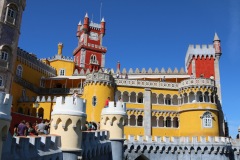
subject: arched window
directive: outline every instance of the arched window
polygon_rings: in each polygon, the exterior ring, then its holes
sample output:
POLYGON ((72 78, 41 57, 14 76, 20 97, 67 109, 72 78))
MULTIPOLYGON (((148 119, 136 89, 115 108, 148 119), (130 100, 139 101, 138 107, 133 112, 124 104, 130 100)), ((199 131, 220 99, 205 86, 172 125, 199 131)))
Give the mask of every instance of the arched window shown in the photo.
POLYGON ((139 92, 141 93, 138 93, 137 99, 137 103, 143 103, 143 93, 139 92))
POLYGON ((4 51, 1 51, 1 60, 7 61, 8 59, 8 52, 4 51))
POLYGON ((43 108, 39 108, 38 111, 38 117, 44 119, 44 109, 43 108))
POLYGON ((143 116, 141 115, 139 115, 137 121, 137 126, 143 126, 143 116))
POLYGON ((18 10, 17 6, 13 4, 8 4, 7 7, 5 17, 5 21, 7 21, 7 22, 12 24, 15 25, 16 21, 17 14, 18 10))
POLYGON ((202 121, 203 127, 207 128, 211 128, 212 126, 212 116, 210 112, 205 112, 202 117, 202 121))
POLYGON ((0 86, 3 86, 3 79, 1 75, 0 78, 0 86))
POLYGON ((136 124, 136 122, 135 115, 131 115, 130 118, 130 124, 128 125, 132 126, 135 126, 136 124))
POLYGON ((98 64, 97 57, 96 59, 96 55, 91 55, 90 59, 90 63, 93 64, 98 64))
POLYGON ((22 75, 23 69, 21 65, 18 65, 17 68, 16 74, 17 76, 22 77, 22 75))
POLYGON ((166 119, 166 123, 165 121, 166 124, 166 127, 171 127, 171 117, 167 117, 166 119))

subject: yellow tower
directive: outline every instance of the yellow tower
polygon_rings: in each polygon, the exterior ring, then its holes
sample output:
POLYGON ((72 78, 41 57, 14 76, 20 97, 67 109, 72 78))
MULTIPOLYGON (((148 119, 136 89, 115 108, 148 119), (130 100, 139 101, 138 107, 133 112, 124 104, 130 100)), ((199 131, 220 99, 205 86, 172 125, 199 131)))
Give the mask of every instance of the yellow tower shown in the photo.
POLYGON ((127 119, 126 106, 126 104, 122 102, 117 102, 115 107, 114 105, 114 102, 109 102, 109 106, 108 107, 103 109, 101 113, 101 118, 100 129, 103 130, 107 130, 109 131, 108 138, 110 139, 112 148, 112 156, 114 160, 122 160, 123 158, 123 152, 124 132, 124 125, 127 119))
POLYGON ((7 94, 3 92, 0 92, 0 158, 1 160, 2 150, 3 141, 6 140, 11 119, 11 108, 12 96, 11 98, 10 94, 7 94))
POLYGON ((50 133, 53 134, 60 135, 61 137, 61 149, 63 152, 63 159, 76 159, 80 157, 81 155, 81 150, 82 134, 81 127, 85 125, 86 117, 85 111, 86 109, 85 103, 83 99, 76 97, 77 98, 71 97, 65 97, 65 99, 62 97, 58 97, 56 100, 56 104, 52 113, 52 120, 51 124, 50 133), (69 140, 69 137, 71 137, 71 140, 69 140))
POLYGON ((88 116, 87 119, 87 121, 96 122, 94 123, 100 122, 100 115, 102 110, 105 106, 105 103, 108 97, 110 97, 110 100, 114 100, 114 81, 112 75, 107 73, 103 73, 99 71, 100 72, 93 72, 87 75, 85 83, 83 98, 86 99, 87 102, 86 106, 88 106, 86 112, 88 116))

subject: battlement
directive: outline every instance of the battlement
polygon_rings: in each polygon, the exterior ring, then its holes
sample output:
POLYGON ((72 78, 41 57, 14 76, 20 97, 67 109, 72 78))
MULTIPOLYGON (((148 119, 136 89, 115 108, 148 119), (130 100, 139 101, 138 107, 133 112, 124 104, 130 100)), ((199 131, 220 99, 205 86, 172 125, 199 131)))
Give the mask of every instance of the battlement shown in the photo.
MULTIPOLYGON (((71 62, 73 62, 73 58, 71 57, 60 55, 54 55, 56 56, 48 57, 47 60, 51 62, 51 61, 60 60, 71 62)), ((42 59, 40 60, 44 60, 46 59, 42 59)))
POLYGON ((38 159, 46 157, 51 157, 51 159, 62 159, 62 151, 60 150, 61 140, 60 136, 53 135, 45 136, 40 136, 20 137, 12 137, 9 133, 7 140, 3 144, 3 150, 2 159, 38 159))
POLYGON ((55 68, 54 68, 51 66, 44 63, 38 59, 37 59, 36 55, 29 53, 20 48, 18 48, 17 53, 17 60, 40 72, 44 73, 45 75, 52 76, 56 76, 56 72, 55 68))
POLYGON ((63 98, 62 96, 56 98, 56 103, 54 109, 51 114, 52 115, 60 114, 67 115, 73 115, 86 117, 86 105, 85 100, 84 100, 81 98, 75 97, 77 98, 71 97, 67 97, 63 98))
POLYGON ((101 115, 115 115, 113 114, 122 115, 127 115, 126 112, 126 103, 120 102, 116 102, 116 107, 113 101, 111 101, 110 103, 109 101, 109 106, 107 108, 103 108, 102 111, 101 115))
POLYGON ((123 143, 127 146, 127 150, 141 151, 146 150, 150 152, 150 150, 154 150, 155 151, 159 150, 159 152, 164 152, 164 150, 167 154, 169 152, 173 153, 178 152, 176 153, 184 152, 191 153, 192 149, 197 154, 199 150, 202 154, 205 152, 210 154, 212 152, 216 154, 219 153, 229 153, 231 149, 231 146, 230 139, 226 137, 210 137, 212 136, 204 137, 204 136, 197 138, 199 137, 192 137, 191 139, 188 137, 163 137, 155 136, 153 141, 152 136, 140 136, 142 135, 137 136, 137 140, 133 137, 135 136, 129 135, 127 140, 123 143))
POLYGON ((211 44, 207 45, 203 44, 205 45, 189 45, 186 55, 185 60, 185 66, 188 66, 190 61, 191 60, 193 56, 200 56, 201 58, 204 57, 204 58, 213 56, 214 58, 215 56, 215 49, 213 45, 211 44))
POLYGON ((83 140, 82 143, 82 157, 85 159, 98 159, 96 158, 103 159, 109 159, 107 158, 110 154, 111 156, 111 144, 108 138, 108 136, 109 132, 105 130, 97 130, 99 131, 83 132, 82 133, 83 140), (101 157, 103 158, 98 158, 101 157))
POLYGON ((11 120, 11 112, 12 100, 12 96, 9 94, 4 93, 6 92, 0 92, 0 119, 11 120))

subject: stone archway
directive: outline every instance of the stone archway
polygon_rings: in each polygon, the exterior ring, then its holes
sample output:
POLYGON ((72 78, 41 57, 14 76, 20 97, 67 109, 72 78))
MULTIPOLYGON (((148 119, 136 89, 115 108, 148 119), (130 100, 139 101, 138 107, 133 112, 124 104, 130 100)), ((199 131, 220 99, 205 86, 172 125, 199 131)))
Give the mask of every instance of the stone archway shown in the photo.
POLYGON ((148 158, 142 154, 135 159, 136 160, 149 160, 149 158, 148 158))

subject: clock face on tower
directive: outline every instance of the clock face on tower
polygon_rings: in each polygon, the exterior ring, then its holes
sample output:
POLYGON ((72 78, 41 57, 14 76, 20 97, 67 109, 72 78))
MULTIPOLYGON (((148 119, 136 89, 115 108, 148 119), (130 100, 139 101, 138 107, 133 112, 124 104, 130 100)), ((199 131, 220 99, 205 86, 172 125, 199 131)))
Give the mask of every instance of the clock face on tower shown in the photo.
POLYGON ((96 40, 97 42, 98 38, 98 33, 94 32, 90 32, 89 38, 92 40, 96 40))

